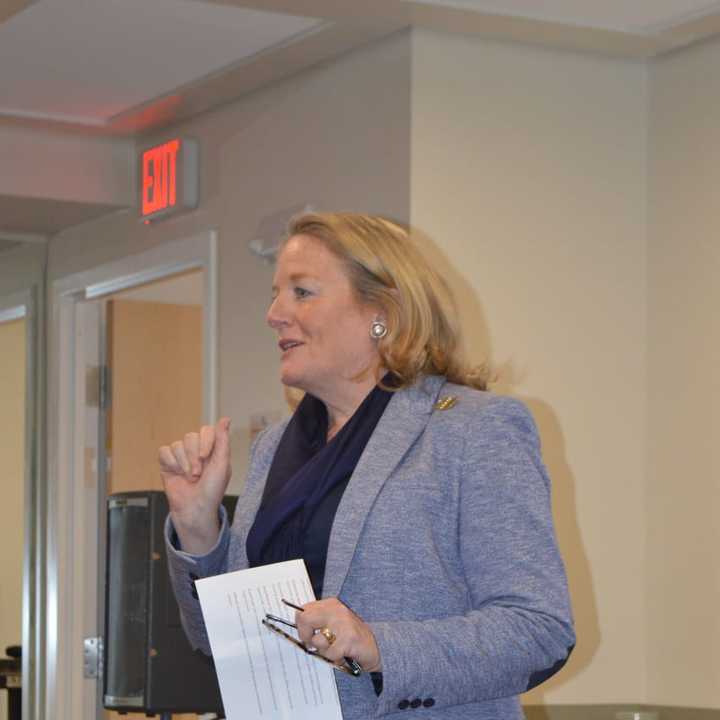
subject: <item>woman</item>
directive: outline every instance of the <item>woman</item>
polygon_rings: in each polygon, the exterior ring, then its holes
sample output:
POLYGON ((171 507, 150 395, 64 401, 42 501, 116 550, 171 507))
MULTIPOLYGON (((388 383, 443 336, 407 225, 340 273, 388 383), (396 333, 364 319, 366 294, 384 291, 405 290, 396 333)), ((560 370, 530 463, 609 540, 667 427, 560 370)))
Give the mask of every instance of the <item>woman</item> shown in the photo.
POLYGON ((160 450, 161 469, 170 506, 167 534, 171 572, 184 623, 194 645, 210 652, 193 583, 196 578, 303 556, 318 599, 295 615, 301 639, 332 660, 353 657, 370 673, 358 679, 336 674, 344 719, 361 719, 419 708, 427 718, 522 719, 518 695, 558 671, 575 644, 566 581, 553 530, 549 486, 532 417, 519 401, 486 393, 483 374, 469 372, 458 358, 459 332, 449 290, 410 241, 404 229, 381 218, 349 214, 306 214, 295 219, 279 256, 267 320, 278 336, 282 382, 307 393, 291 419, 260 434, 253 448, 247 482, 230 530, 220 503, 230 477, 228 418, 160 450))

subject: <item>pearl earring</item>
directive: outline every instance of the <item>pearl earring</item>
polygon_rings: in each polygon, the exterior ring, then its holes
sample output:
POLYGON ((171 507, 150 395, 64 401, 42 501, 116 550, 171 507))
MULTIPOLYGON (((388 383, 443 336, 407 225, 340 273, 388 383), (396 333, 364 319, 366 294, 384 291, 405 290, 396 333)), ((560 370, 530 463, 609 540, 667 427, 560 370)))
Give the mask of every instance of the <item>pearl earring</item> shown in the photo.
POLYGON ((388 331, 388 329, 384 322, 380 320, 376 320, 371 323, 370 334, 371 338, 378 340, 386 336, 388 331))

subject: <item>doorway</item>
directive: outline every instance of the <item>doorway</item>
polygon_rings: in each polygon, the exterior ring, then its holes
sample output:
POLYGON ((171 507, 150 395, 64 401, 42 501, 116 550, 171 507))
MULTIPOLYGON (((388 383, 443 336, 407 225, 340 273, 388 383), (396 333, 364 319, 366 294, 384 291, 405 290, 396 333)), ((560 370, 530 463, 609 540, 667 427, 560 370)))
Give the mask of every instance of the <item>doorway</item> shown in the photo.
MULTIPOLYGON (((106 410, 101 426, 105 428, 106 495, 136 491, 162 490, 157 461, 157 451, 160 445, 167 445, 202 424, 203 273, 199 270, 191 270, 112 294, 103 299, 104 309, 98 316, 105 321, 98 335, 105 338, 106 410)), ((117 712, 104 711, 107 720, 121 718, 117 712)), ((141 720, 145 714, 127 713, 128 720, 141 720)), ((175 720, 189 720, 195 716, 175 714, 175 720)))
MULTIPOLYGON (((7 469, 3 485, 3 503, 0 509, 0 533, 6 555, 0 579, 0 654, 4 657, 7 646, 22 646, 21 673, 12 678, 12 683, 21 689, 13 693, 12 705, 22 704, 22 717, 34 717, 38 700, 42 695, 42 678, 39 667, 44 657, 44 606, 41 598, 43 549, 40 541, 45 523, 44 510, 44 485, 41 468, 44 460, 44 385, 43 296, 42 285, 38 278, 21 291, 0 298, 0 423, 2 430, 0 441, 0 457, 7 469)), ((9 695, 4 690, 0 694, 0 717, 8 708, 9 695)), ((17 660, 10 665, 13 675, 18 665, 17 660)), ((6 684, 11 685, 11 678, 5 677, 6 684)))
POLYGON ((108 493, 132 490, 160 489, 156 449, 216 415, 216 236, 210 232, 163 246, 56 282, 53 291, 54 312, 58 320, 50 354, 50 468, 55 467, 54 496, 50 500, 49 535, 55 541, 48 603, 53 615, 47 634, 55 640, 47 660, 54 682, 48 682, 48 705, 54 701, 53 711, 45 714, 55 720, 110 717, 102 707, 102 684, 83 650, 84 639, 101 636, 104 623, 104 549, 106 502, 108 493), (171 396, 179 384, 193 387, 177 403, 171 396))
POLYGON ((110 459, 107 477, 108 494, 138 490, 162 490, 157 463, 158 448, 182 437, 202 424, 202 369, 203 273, 195 270, 159 280, 111 295, 106 300, 107 367, 109 374, 109 401, 107 423, 107 454, 110 459))
MULTIPOLYGON (((25 543, 26 411, 27 385, 26 370, 27 360, 26 355, 27 331, 24 311, 19 308, 0 317, 0 457, 3 469, 3 501, 0 505, 0 545, 3 549, 4 560, 0 568, 0 657, 4 658, 8 647, 21 647, 23 628, 23 564, 25 543)), ((7 689, 0 692, 0 718, 9 717, 9 703, 16 710, 19 692, 8 675, 7 689)))

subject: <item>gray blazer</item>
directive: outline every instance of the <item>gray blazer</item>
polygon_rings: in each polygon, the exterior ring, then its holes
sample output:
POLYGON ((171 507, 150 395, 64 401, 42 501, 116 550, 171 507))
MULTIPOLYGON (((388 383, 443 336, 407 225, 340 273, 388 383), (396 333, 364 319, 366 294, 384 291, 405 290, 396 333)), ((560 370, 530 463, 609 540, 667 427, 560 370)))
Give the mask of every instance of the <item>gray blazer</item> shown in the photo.
MULTIPOLYGON (((336 672, 344 719, 355 720, 414 712, 431 720, 516 720, 524 717, 517 696, 527 688, 530 676, 564 659, 575 642, 564 568, 556 544, 551 513, 549 480, 542 462, 535 424, 525 406, 516 400, 450 384, 440 377, 428 377, 413 387, 397 392, 389 403, 354 472, 337 510, 329 542, 323 596, 336 596, 370 624, 382 655, 383 692, 377 697, 367 674, 358 679, 336 672), (435 403, 451 395, 458 402, 443 411, 435 403)), ((219 541, 209 554, 198 558, 175 549, 170 542, 171 523, 166 529, 171 576, 186 630, 194 646, 210 652, 192 579, 247 567, 246 538, 260 503, 268 471, 286 423, 266 429, 254 444, 247 482, 230 529, 224 519, 219 541)))

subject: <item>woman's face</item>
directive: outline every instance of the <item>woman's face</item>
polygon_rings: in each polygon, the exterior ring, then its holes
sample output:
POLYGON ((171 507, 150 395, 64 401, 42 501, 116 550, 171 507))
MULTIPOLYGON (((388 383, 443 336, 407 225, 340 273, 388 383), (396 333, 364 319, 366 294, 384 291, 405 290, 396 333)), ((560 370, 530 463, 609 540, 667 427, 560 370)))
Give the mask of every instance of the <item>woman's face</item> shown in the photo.
POLYGON ((273 286, 273 300, 267 315, 268 324, 277 332, 281 357, 281 379, 284 384, 299 388, 327 402, 347 395, 351 385, 357 385, 356 377, 369 368, 373 370, 379 365, 379 356, 374 342, 369 334, 372 321, 378 316, 377 310, 360 304, 355 297, 341 261, 318 240, 305 234, 290 237, 279 255, 273 286))

